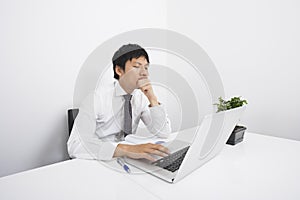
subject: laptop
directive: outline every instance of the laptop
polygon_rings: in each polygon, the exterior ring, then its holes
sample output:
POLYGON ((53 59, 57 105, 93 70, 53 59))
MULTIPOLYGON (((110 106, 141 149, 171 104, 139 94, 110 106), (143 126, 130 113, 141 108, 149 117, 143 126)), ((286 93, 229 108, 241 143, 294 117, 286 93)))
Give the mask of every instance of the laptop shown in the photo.
POLYGON ((139 169, 170 183, 176 183, 195 170, 206 163, 220 153, 227 141, 245 109, 245 106, 237 108, 217 113, 206 115, 199 126, 179 131, 178 133, 178 137, 172 141, 162 144, 170 150, 171 154, 165 157, 157 157, 155 163, 145 159, 133 159, 126 157, 125 162, 139 169), (188 142, 181 139, 178 139, 181 134, 193 136, 191 142, 188 142))

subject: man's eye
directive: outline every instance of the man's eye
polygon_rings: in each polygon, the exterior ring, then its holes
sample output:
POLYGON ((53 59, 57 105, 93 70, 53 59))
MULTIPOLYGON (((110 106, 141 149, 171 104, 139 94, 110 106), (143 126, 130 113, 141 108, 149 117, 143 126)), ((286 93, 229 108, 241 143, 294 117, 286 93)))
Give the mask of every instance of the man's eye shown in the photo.
POLYGON ((135 68, 139 68, 139 66, 132 66, 135 68))

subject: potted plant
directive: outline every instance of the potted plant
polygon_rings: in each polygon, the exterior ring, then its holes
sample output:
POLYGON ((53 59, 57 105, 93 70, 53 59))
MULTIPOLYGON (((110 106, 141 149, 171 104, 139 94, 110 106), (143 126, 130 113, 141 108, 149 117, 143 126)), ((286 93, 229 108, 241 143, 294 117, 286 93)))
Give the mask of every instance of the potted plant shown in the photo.
MULTIPOLYGON (((219 102, 215 104, 213 104, 217 106, 217 112, 223 111, 231 109, 242 106, 245 104, 248 104, 246 100, 242 100, 241 97, 234 97, 229 100, 225 100, 221 97, 219 97, 219 102)), ((227 144, 234 145, 242 141, 243 141, 243 139, 246 128, 245 126, 237 125, 236 125, 234 129, 226 143, 227 144)))

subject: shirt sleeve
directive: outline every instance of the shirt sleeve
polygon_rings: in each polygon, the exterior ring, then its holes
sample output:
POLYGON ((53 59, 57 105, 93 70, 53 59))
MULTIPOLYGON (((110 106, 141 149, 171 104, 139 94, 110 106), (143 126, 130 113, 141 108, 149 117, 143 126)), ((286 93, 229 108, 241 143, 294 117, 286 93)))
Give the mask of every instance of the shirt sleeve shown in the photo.
POLYGON ((118 144, 114 142, 110 141, 103 141, 97 137, 95 133, 96 127, 96 119, 95 110, 93 105, 94 99, 94 95, 89 95, 84 101, 81 107, 80 105, 78 116, 77 116, 72 129, 71 134, 67 143, 69 156, 72 158, 89 159, 104 160, 108 160, 112 159, 115 150, 118 144))
POLYGON ((167 138, 171 132, 171 124, 169 118, 168 118, 166 110, 163 104, 160 103, 160 105, 149 107, 148 105, 144 106, 144 108, 141 114, 141 119, 144 123, 149 131, 153 134, 158 136, 159 137, 163 138, 167 138))

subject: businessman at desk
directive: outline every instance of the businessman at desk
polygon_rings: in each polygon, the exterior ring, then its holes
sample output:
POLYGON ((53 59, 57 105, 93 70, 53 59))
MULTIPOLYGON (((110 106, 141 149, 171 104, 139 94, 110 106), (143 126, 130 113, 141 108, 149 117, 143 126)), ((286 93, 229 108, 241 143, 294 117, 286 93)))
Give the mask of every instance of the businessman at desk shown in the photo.
POLYGON ((115 53, 112 58, 115 82, 104 86, 100 91, 95 92, 92 96, 93 101, 85 100, 80 108, 80 111, 75 121, 68 143, 68 150, 70 157, 75 158, 105 160, 109 160, 115 157, 125 156, 136 159, 144 158, 153 161, 155 159, 150 155, 166 156, 169 152, 167 148, 159 144, 151 144, 151 143, 135 145, 123 144, 121 143, 127 135, 136 133, 138 124, 141 119, 151 133, 163 138, 167 138, 171 131, 170 124, 167 114, 163 105, 158 101, 148 77, 149 57, 145 49, 135 44, 122 45, 115 53), (89 105, 91 109, 86 109, 89 105), (92 106, 87 104, 93 104, 92 106))

